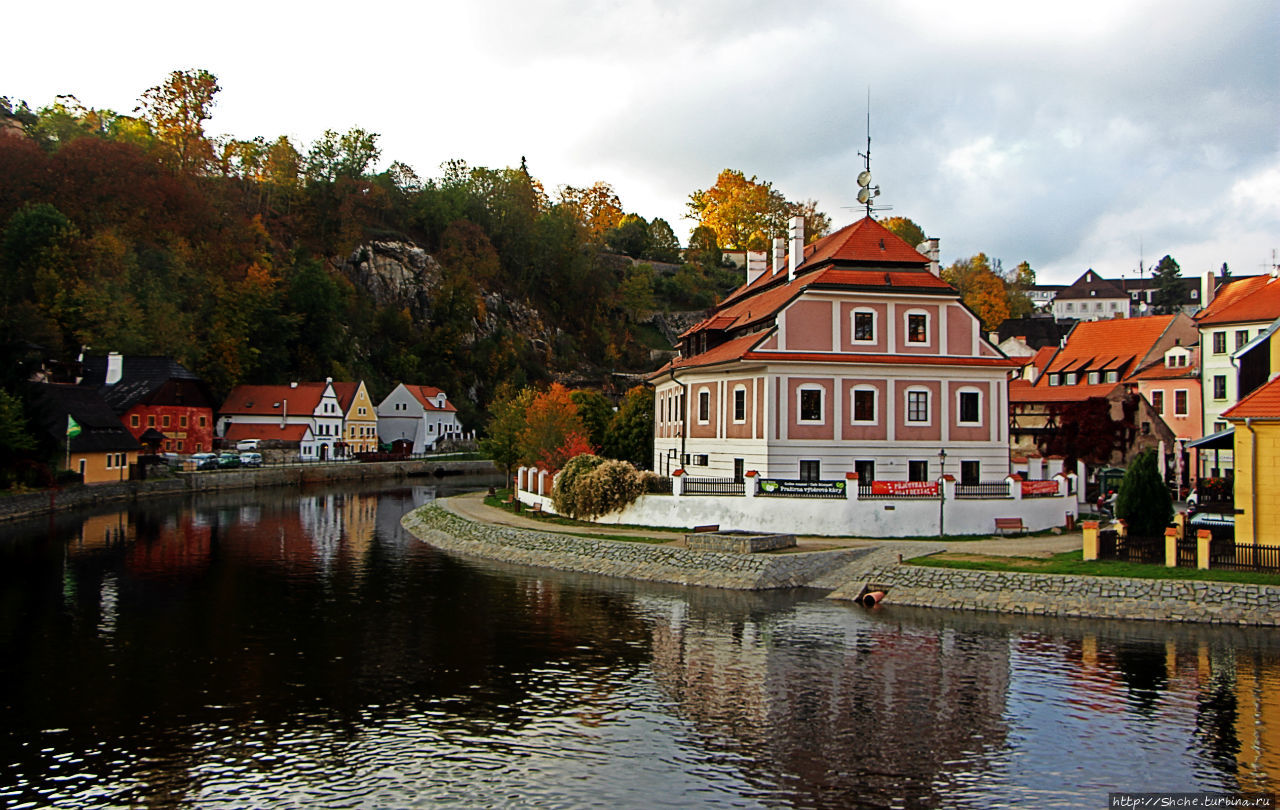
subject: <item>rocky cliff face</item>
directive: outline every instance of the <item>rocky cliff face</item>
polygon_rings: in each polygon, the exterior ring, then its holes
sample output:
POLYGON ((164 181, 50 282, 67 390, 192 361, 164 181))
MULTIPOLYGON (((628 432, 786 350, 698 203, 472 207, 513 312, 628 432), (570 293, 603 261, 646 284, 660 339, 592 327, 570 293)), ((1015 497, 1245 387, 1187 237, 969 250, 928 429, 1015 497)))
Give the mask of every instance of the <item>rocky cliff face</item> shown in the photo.
MULTIPOLYGON (((368 293, 380 307, 407 308, 415 322, 430 320, 434 296, 441 285, 443 268, 430 254, 415 244, 396 241, 374 241, 356 248, 348 258, 333 262, 335 270, 342 273, 358 288, 368 293)), ((469 345, 494 334, 505 326, 529 341, 535 351, 547 362, 555 333, 545 325, 538 311, 522 302, 510 300, 497 291, 482 291, 481 314, 473 323, 473 331, 463 336, 464 343, 469 345)))

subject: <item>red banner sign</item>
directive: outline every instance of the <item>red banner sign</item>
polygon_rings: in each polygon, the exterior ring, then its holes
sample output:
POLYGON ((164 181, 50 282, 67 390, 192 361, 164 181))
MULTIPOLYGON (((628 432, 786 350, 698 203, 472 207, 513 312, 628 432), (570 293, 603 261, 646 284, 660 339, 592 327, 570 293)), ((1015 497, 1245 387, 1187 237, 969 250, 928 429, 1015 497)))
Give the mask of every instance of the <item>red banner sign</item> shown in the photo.
POLYGON ((1057 480, 1040 480, 1036 481, 1025 481, 1021 482, 1022 492, 1022 496, 1035 495, 1056 495, 1058 492, 1059 484, 1057 480))
POLYGON ((907 482, 885 481, 874 481, 871 485, 871 491, 872 495, 933 496, 938 495, 938 486, 936 482, 907 482))

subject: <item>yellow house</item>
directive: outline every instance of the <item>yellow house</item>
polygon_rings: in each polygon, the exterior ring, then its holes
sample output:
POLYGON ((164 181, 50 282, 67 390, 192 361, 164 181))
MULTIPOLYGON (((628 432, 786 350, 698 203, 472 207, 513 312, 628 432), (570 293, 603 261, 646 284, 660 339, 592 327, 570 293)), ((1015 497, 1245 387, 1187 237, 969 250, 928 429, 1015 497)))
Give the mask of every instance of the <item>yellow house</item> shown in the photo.
POLYGON ((141 446, 99 394, 97 387, 61 384, 42 383, 33 385, 33 411, 54 446, 59 448, 55 465, 79 475, 84 484, 95 484, 129 480, 131 466, 137 462, 141 446))
POLYGON ((1270 544, 1280 542, 1280 376, 1254 391, 1235 405, 1223 412, 1222 417, 1233 426, 1235 471, 1234 500, 1236 509, 1235 538, 1237 544, 1265 543, 1270 544))
POLYGON ((344 417, 342 432, 342 441, 345 445, 345 455, 363 452, 376 452, 378 448, 377 414, 363 381, 357 382, 333 382, 332 386, 338 398, 344 417))

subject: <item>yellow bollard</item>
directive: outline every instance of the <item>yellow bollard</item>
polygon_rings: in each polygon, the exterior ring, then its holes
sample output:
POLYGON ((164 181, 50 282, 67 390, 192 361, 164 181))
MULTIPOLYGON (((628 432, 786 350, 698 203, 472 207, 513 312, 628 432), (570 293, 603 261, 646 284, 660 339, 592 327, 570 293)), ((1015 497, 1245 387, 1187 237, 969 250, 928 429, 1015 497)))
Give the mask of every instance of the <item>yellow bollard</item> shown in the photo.
POLYGON ((1086 520, 1081 522, 1083 540, 1082 549, 1082 557, 1083 561, 1097 560, 1099 548, 1099 522, 1095 520, 1086 520))
POLYGON ((1201 570, 1208 570, 1210 567, 1209 552, 1210 546, 1211 532, 1206 529, 1200 529, 1197 533, 1197 567, 1201 570))

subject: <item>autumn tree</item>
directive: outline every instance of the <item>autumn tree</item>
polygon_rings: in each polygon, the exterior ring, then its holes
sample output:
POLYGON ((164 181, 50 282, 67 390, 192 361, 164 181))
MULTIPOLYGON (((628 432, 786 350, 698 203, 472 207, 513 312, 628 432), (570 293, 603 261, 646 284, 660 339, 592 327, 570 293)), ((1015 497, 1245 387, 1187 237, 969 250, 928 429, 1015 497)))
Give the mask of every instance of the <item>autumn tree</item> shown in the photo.
POLYGON ((182 172, 199 173, 214 160, 213 146, 204 133, 204 122, 210 119, 215 96, 220 90, 216 77, 206 69, 173 71, 163 84, 147 89, 142 96, 140 109, 159 140, 171 154, 174 165, 182 172))
POLYGON ((883 219, 880 224, 901 238, 914 248, 919 246, 926 238, 925 232, 919 225, 909 218, 898 216, 883 219))
MULTIPOLYGON (((805 244, 809 244, 828 235, 831 229, 831 221, 829 216, 817 209, 817 200, 808 200, 803 202, 794 202, 788 203, 787 219, 797 216, 803 217, 805 221, 805 244)), ((770 249, 770 243, 766 243, 761 249, 766 250, 770 249)))
POLYGON ((558 194, 560 204, 567 206, 586 230, 588 241, 598 243, 602 240, 606 232, 620 224, 624 214, 619 197, 607 182, 597 182, 587 188, 578 188, 566 185, 560 188, 558 194))
POLYGON ((525 424, 519 435, 520 461, 529 466, 537 465, 545 469, 558 470, 574 455, 593 452, 587 437, 587 433, 567 388, 554 382, 547 390, 534 395, 525 412, 525 424))
POLYGON ((994 330, 1009 317, 1009 307, 1004 280, 992 270, 987 256, 982 252, 968 259, 958 260, 941 272, 943 280, 955 287, 960 294, 963 303, 979 317, 986 331, 994 330))
POLYGON ((748 179, 742 171, 724 169, 718 176, 714 185, 704 190, 696 190, 689 196, 688 209, 691 215, 702 226, 712 229, 719 245, 731 249, 745 249, 752 233, 761 232, 768 238, 786 235, 789 205, 784 196, 773 188, 771 183, 759 181, 755 175, 748 179))

